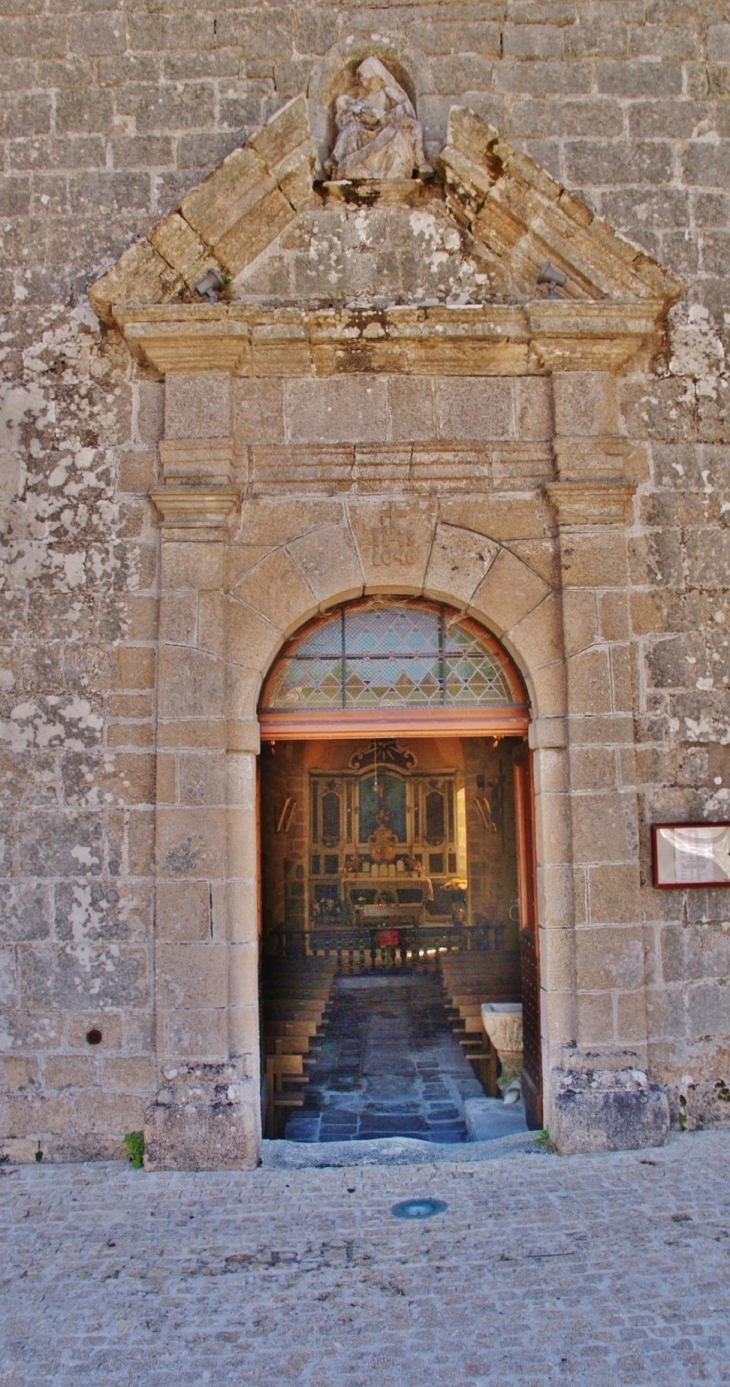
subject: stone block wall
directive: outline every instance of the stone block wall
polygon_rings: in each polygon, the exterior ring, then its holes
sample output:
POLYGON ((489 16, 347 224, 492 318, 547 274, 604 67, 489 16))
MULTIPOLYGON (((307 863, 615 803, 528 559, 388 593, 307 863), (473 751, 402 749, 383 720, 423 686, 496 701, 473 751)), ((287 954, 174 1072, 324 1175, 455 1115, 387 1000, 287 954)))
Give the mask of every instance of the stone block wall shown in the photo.
MULTIPOLYGON (((321 78, 333 46, 379 34, 413 77, 430 155, 444 144, 449 106, 468 105, 688 285, 652 374, 620 380, 618 429, 638 445, 638 502, 627 533, 631 581, 628 613, 603 592, 580 619, 612 647, 612 662, 578 646, 587 704, 599 707, 607 689, 633 719, 636 747, 625 747, 609 725, 572 753, 572 784, 588 793, 612 785, 636 797, 640 839, 618 847, 627 861, 622 889, 581 865, 575 884, 586 922, 576 964, 598 977, 590 952, 598 948, 610 987, 584 999, 585 1026, 596 1038, 634 1033, 637 971, 645 969, 649 1065, 691 1121, 727 1121, 730 1044, 727 892, 659 893, 649 887, 648 824, 660 818, 727 818, 730 805, 728 439, 730 322, 726 273, 730 242, 730 22, 722 0, 486 0, 352 5, 316 0, 280 5, 144 0, 101 10, 94 0, 7 0, 0 21, 0 73, 8 98, 2 124, 2 345, 9 386, 2 401, 0 631, 0 830, 0 1018, 3 1149, 58 1157, 119 1154, 122 1133, 139 1127, 152 1087, 153 807, 157 799, 189 798, 192 816, 218 801, 189 752, 155 758, 157 622, 184 639, 194 621, 181 572, 178 597, 159 613, 159 535, 146 492, 158 478, 157 443, 163 432, 164 389, 153 371, 135 364, 118 334, 100 327, 85 298, 89 285, 288 99, 321 78)), ((357 391, 386 391, 384 436, 337 440, 337 456, 323 458, 321 420, 307 405, 311 382, 237 382, 235 430, 249 489, 328 494, 352 488, 352 468, 377 493, 381 455, 406 437, 427 491, 441 492, 458 467, 442 445, 463 427, 467 439, 544 439, 539 383, 486 382, 470 423, 458 382, 322 381, 349 418, 358 418, 357 391), (276 449, 300 446, 296 485, 276 449), (403 410, 423 420, 423 438, 402 427, 403 410)), ((531 552, 547 583, 554 575, 532 491, 545 477, 516 470, 505 495, 483 497, 479 529, 512 551, 531 552)), ((204 929, 207 901, 175 901, 174 859, 157 903, 204 929)), ((295 244, 285 252, 288 293, 303 292, 304 263, 295 244)), ((457 497, 442 500, 441 520, 461 524, 474 505, 457 497)), ((181 399, 177 435, 184 437, 194 400, 181 399)), ((439 270, 432 285, 436 297, 452 287, 439 270)), ((516 597, 503 573, 502 602, 516 597)))

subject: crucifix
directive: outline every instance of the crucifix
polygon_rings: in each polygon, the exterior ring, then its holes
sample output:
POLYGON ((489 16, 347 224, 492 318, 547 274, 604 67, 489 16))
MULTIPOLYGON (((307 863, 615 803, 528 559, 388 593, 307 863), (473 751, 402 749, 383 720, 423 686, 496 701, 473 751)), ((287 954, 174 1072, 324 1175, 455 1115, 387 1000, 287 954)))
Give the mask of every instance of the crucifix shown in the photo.
POLYGON ((504 796, 504 786, 506 778, 502 760, 500 756, 497 774, 489 779, 482 775, 477 776, 477 794, 475 798, 475 806, 485 829, 489 832, 501 835, 502 848, 505 849, 504 796))

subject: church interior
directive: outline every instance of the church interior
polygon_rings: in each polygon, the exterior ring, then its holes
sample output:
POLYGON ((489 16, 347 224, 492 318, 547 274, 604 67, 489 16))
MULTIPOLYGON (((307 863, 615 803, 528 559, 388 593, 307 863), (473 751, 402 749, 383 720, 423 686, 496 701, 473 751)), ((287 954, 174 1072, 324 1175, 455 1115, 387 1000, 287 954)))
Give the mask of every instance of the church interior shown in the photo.
POLYGON ((262 755, 262 1038, 269 1081, 268 1131, 297 1141, 408 1134, 443 1141, 467 1140, 463 1108, 465 1097, 501 1097, 502 1063, 489 1045, 479 1014, 483 1001, 521 1007, 522 987, 513 764, 519 738, 436 736, 426 738, 320 739, 266 743, 262 755), (283 1050, 292 1074, 280 1077, 278 1096, 270 1079, 283 1050))

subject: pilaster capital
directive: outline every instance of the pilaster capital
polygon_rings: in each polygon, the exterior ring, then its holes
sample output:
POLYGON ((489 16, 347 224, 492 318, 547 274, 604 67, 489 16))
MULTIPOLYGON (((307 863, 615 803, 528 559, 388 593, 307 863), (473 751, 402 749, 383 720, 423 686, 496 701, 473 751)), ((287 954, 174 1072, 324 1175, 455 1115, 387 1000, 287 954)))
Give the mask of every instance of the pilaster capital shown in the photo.
POLYGON ((203 309, 196 305, 186 305, 187 312, 182 315, 176 303, 172 309, 149 312, 143 320, 124 322, 123 331, 132 351, 137 359, 150 364, 163 375, 172 372, 235 372, 248 352, 250 332, 247 323, 222 317, 214 311, 203 309))
POLYGON ((529 745, 532 750, 545 749, 566 749, 568 741, 566 720, 562 717, 545 717, 535 719, 530 723, 528 734, 529 745))
POLYGON ((257 719, 228 719, 226 726, 226 750, 230 753, 247 753, 255 755, 260 754, 261 744, 260 726, 257 719))
POLYGON ((634 484, 611 481, 560 481, 547 483, 544 492, 554 512, 558 526, 587 528, 608 525, 622 525, 626 522, 636 488, 634 484))
POLYGON ((656 323, 661 314, 661 305, 652 301, 600 302, 558 299, 544 299, 530 302, 526 307, 532 348, 543 366, 551 372, 621 373, 640 350, 650 344, 656 332, 656 323))
POLYGON ((223 486, 168 486, 151 490, 149 495, 161 518, 161 530, 176 532, 174 537, 184 539, 225 538, 239 512, 241 496, 239 489, 223 486))

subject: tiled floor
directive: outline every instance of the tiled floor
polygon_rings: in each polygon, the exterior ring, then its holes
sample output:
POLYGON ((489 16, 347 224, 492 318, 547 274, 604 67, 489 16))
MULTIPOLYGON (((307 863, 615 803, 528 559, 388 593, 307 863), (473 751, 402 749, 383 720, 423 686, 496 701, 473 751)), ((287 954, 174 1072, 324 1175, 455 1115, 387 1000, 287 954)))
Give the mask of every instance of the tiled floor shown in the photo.
POLYGON ((361 1140, 387 1136, 407 1136, 438 1143, 460 1143, 467 1139, 463 1110, 463 1099, 482 1095, 482 1089, 449 1026, 439 979, 434 973, 379 973, 337 979, 332 992, 332 1007, 326 1033, 316 1047, 304 1107, 287 1121, 286 1139, 301 1142, 361 1140))

